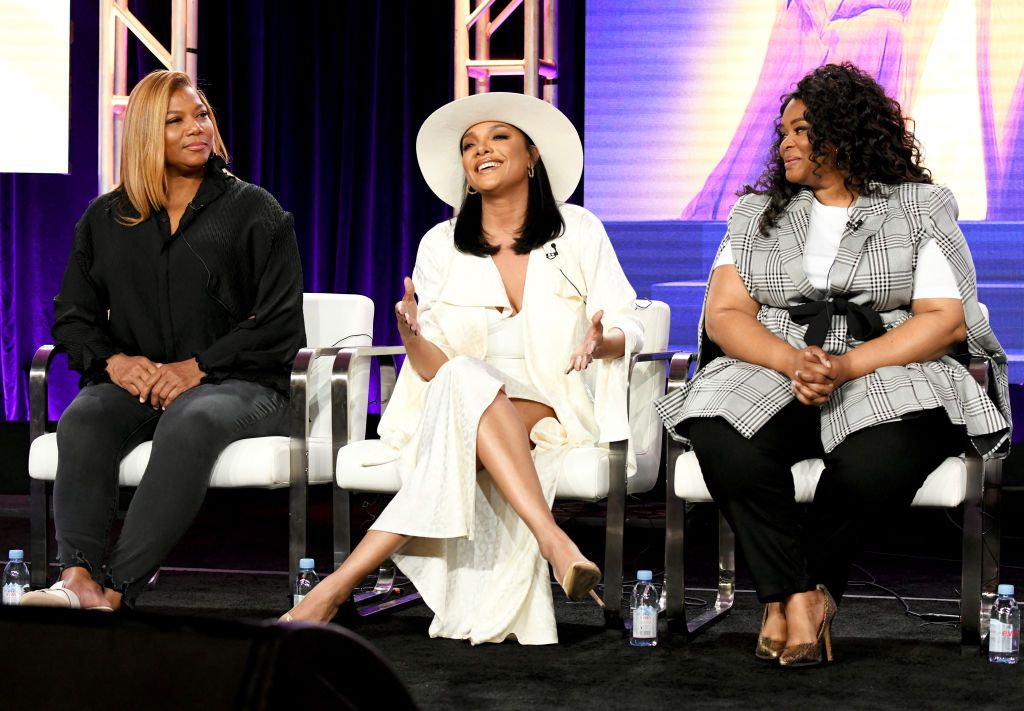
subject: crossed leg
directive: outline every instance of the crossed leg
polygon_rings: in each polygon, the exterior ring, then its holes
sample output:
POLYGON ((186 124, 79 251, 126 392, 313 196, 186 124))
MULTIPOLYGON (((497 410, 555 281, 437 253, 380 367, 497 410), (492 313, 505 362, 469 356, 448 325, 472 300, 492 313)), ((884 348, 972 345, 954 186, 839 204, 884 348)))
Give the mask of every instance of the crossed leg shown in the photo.
MULTIPOLYGON (((527 526, 538 542, 541 554, 553 567, 559 581, 573 563, 586 560, 578 548, 556 523, 544 496, 530 452, 529 432, 538 421, 555 414, 551 408, 538 402, 509 398, 502 390, 483 412, 477 430, 477 456, 479 464, 488 471, 502 495, 527 526)), ((362 580, 377 569, 382 562, 401 549, 409 540, 408 536, 382 531, 370 530, 339 568, 326 578, 305 597, 302 602, 281 618, 287 620, 330 621, 362 580)))

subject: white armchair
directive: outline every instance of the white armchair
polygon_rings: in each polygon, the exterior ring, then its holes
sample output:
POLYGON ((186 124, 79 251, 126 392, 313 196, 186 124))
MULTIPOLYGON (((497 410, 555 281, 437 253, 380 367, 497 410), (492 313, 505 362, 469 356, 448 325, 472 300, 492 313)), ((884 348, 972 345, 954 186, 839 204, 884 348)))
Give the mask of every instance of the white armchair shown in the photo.
MULTIPOLYGON (((1001 459, 984 460, 972 447, 964 456, 948 458, 930 474, 915 496, 912 506, 950 508, 963 505, 960 624, 962 653, 975 655, 987 629, 988 608, 994 600, 998 578, 999 552, 998 510, 1001 480, 1001 459), (988 516, 988 524, 983 528, 983 518, 988 516)), ((719 513, 719 580, 715 603, 693 619, 687 620, 683 561, 686 505, 712 501, 695 454, 670 437, 666 449, 666 570, 664 602, 670 630, 685 632, 690 639, 726 615, 733 605, 735 589, 735 541, 733 533, 725 519, 719 513)), ((824 464, 820 458, 800 461, 792 467, 796 502, 811 503, 824 464)), ((669 392, 686 383, 696 354, 678 353, 673 357, 669 379, 669 392)), ((983 359, 972 359, 968 368, 984 389, 988 387, 988 364, 983 359)))
MULTIPOLYGON (((626 476, 626 440, 595 447, 578 448, 567 455, 557 483, 556 498, 592 501, 607 498, 606 546, 603 571, 606 623, 613 625, 621 619, 623 568, 623 547, 626 495, 650 491, 657 481, 661 457, 663 429, 652 404, 654 399, 664 393, 668 361, 672 354, 667 352, 670 317, 669 307, 662 302, 640 301, 635 306, 645 328, 645 351, 635 356, 631 365, 628 401, 632 438, 637 467, 633 477, 626 476)), ((341 428, 342 421, 335 418, 335 431, 337 499, 335 505, 335 566, 340 565, 351 550, 348 500, 350 492, 395 493, 400 485, 400 477, 394 462, 366 465, 362 462, 382 461, 380 440, 352 441, 341 428)), ((381 367, 381 408, 383 412, 395 380, 395 356, 403 352, 403 348, 371 348, 344 351, 338 355, 335 364, 335 408, 343 408, 347 400, 346 373, 360 359, 373 358, 381 367)), ((381 609, 408 603, 415 594, 387 598, 393 584, 394 568, 382 566, 374 592, 357 596, 357 603, 363 603, 359 613, 366 615, 381 609)))
MULTIPOLYGON (((307 344, 296 356, 290 380, 289 435, 243 439, 230 444, 215 462, 210 486, 216 488, 290 488, 289 513, 289 584, 296 578, 298 560, 306 554, 307 526, 307 485, 332 482, 330 358, 344 347, 372 344, 374 303, 365 296, 344 294, 304 294, 303 307, 307 344)), ((30 371, 30 436, 29 473, 31 481, 31 554, 33 587, 44 587, 47 581, 48 545, 49 486, 55 478, 58 458, 56 436, 48 421, 47 376, 56 348, 49 344, 37 349, 30 371)), ((369 370, 364 366, 350 373, 352 410, 346 418, 353 439, 361 439, 364 433, 369 370)), ((122 487, 138 487, 149 461, 151 442, 144 442, 128 453, 120 463, 119 482, 122 487)))

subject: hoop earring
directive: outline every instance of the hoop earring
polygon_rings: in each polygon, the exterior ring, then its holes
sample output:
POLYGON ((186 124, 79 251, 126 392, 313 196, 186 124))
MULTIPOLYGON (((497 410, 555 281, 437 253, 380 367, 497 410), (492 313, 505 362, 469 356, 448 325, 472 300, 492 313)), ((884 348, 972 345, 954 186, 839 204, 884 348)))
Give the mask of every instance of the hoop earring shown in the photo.
POLYGON ((478 191, 471 186, 467 186, 466 191, 468 195, 473 195, 478 194, 478 191))
POLYGON ((528 178, 532 179, 535 175, 535 170, 533 165, 528 166, 528 178))

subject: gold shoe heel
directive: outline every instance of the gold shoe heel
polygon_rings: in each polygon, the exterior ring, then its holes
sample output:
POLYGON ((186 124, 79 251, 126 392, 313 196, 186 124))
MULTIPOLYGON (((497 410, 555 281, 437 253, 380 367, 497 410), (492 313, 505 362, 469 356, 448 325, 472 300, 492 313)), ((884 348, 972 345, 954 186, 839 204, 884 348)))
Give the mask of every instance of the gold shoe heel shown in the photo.
POLYGON ((821 665, 824 661, 833 662, 831 639, 831 624, 837 612, 836 604, 825 586, 819 584, 816 588, 824 593, 824 613, 817 637, 815 642, 794 645, 786 647, 779 658, 780 665, 794 668, 821 665))
MULTIPOLYGON (((776 640, 759 633, 755 653, 756 658, 768 661, 776 661, 782 653, 785 647, 785 641, 776 640)), ((763 630, 767 620, 768 610, 767 603, 764 607, 761 628, 763 630)))
POLYGON ((561 585, 567 597, 573 601, 582 601, 588 597, 600 580, 601 572, 597 565, 590 561, 577 561, 571 565, 562 578, 561 585))

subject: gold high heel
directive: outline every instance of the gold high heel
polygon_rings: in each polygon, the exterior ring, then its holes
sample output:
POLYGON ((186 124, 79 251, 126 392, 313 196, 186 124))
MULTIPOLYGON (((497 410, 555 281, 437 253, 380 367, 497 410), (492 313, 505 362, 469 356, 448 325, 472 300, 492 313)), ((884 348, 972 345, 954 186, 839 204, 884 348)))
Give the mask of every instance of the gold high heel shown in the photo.
POLYGON ((779 658, 780 666, 801 667, 820 665, 824 661, 832 662, 833 658, 830 632, 831 624, 837 612, 837 608, 834 600, 825 586, 818 584, 815 588, 824 593, 824 612, 821 624, 815 642, 787 646, 779 658), (824 647, 824 655, 821 651, 824 647))
POLYGON ((597 565, 589 560, 574 562, 563 575, 561 585, 567 597, 573 601, 582 601, 589 595, 600 607, 604 608, 604 603, 594 590, 601 577, 601 572, 597 565))
MULTIPOLYGON (((755 656, 759 659, 774 661, 778 659, 785 648, 785 641, 775 640, 763 635, 759 633, 755 652, 755 656)), ((763 631, 767 619, 768 611, 768 604, 765 604, 761 627, 763 631)))

